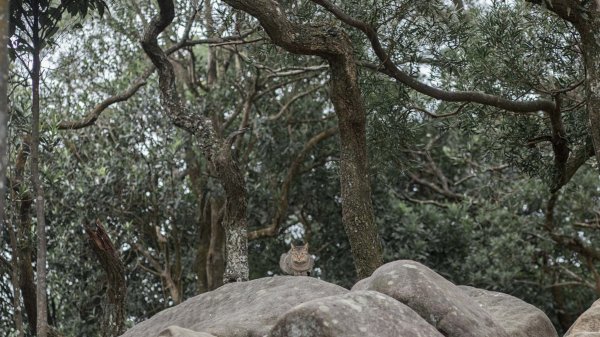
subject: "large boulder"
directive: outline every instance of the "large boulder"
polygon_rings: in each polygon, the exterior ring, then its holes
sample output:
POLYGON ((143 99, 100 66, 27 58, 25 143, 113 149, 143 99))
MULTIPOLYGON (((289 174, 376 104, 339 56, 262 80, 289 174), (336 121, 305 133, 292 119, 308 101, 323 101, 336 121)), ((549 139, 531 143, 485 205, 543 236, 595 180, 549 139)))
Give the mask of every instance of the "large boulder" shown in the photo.
MULTIPOLYGON (((213 291, 193 297, 178 305, 160 312, 144 322, 138 324, 126 332, 122 337, 155 337, 161 333, 165 334, 173 332, 168 330, 171 325, 197 332, 205 332, 221 337, 241 337, 264 336, 268 334, 271 328, 282 314, 299 304, 328 296, 344 294, 349 291, 333 284, 309 277, 297 276, 285 276, 258 279, 246 282, 227 284, 213 291)), ((177 329, 175 333, 183 332, 177 329)))
POLYGON ((470 298, 476 302, 486 311, 490 314, 494 321, 503 327, 511 337, 558 337, 557 332, 546 314, 537 308, 517 298, 507 294, 485 290, 467 286, 459 286, 470 298))
POLYGON ((268 337, 407 337, 444 337, 410 308, 388 296, 374 291, 354 291, 343 295, 332 296, 311 301, 297 306, 283 315, 272 330, 268 337))
POLYGON ((216 337, 213 335, 208 333, 202 332, 198 332, 183 328, 176 326, 171 326, 159 333, 158 337, 216 337))
POLYGON ((359 281, 351 290, 374 290, 388 295, 410 307, 445 336, 450 337, 506 337, 510 336, 502 327, 493 320, 491 316, 476 303, 462 290, 452 283, 425 266, 415 261, 401 260, 386 264, 377 269, 370 277, 359 281))
MULTIPOLYGON (((241 283, 227 284, 213 291, 192 298, 174 307, 165 310, 128 330, 122 337, 306 337, 314 336, 329 337, 357 337, 361 336, 386 337, 557 337, 556 332, 545 315, 537 309, 509 295, 468 287, 458 287, 426 267, 414 261, 397 261, 385 265, 376 270, 371 277, 357 283, 351 292, 338 286, 313 278, 301 276, 292 276, 264 278, 241 283)), ((600 337, 600 303, 596 302, 575 324, 568 337, 600 337)))
POLYGON ((591 307, 586 311, 578 318, 567 332, 564 337, 600 337, 600 300, 598 300, 593 303, 591 307))

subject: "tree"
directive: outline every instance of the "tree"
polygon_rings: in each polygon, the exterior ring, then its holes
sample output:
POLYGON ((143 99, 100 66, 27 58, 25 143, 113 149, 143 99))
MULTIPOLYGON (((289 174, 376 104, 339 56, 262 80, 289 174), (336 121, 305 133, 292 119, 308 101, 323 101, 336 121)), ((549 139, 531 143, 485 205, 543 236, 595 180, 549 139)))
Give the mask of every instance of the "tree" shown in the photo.
POLYGON ((73 15, 85 16, 89 8, 98 9, 101 14, 106 6, 102 0, 93 0, 84 2, 82 6, 75 1, 62 2, 57 5, 45 0, 31 0, 13 4, 10 9, 11 15, 11 34, 15 39, 13 47, 15 57, 19 57, 24 62, 18 52, 24 52, 31 56, 31 67, 29 71, 31 79, 31 168, 31 183, 33 187, 35 196, 38 244, 37 249, 36 274, 36 314, 37 320, 35 332, 38 336, 45 337, 49 334, 48 330, 47 313, 46 278, 47 246, 44 197, 43 188, 39 173, 40 115, 40 90, 41 68, 41 54, 44 47, 52 42, 51 38, 59 30, 59 23, 65 11, 73 15))
POLYGON ((4 225, 4 206, 6 186, 5 187, 6 167, 8 163, 7 157, 8 131, 8 80, 8 66, 9 62, 8 51, 9 11, 9 1, 3 1, 0 5, 0 233, 4 225))
MULTIPOLYGON (((593 244, 598 238, 598 211, 597 171, 585 108, 583 60, 578 50, 579 36, 572 26, 544 8, 522 2, 496 3, 426 1, 332 2, 338 6, 329 10, 325 2, 278 2, 283 16, 296 27, 308 25, 334 47, 347 43, 351 45, 366 118, 365 130, 374 219, 384 248, 383 260, 410 259, 421 261, 458 284, 467 284, 510 293, 545 310, 558 328, 565 327, 597 297, 596 281, 599 264, 593 244), (394 77, 376 53, 366 27, 372 27, 387 58, 408 78, 405 83, 394 77), (560 150, 570 150, 565 162, 560 150), (333 26, 338 38, 326 32, 333 26), (560 105, 560 114, 549 110, 560 105)), ((190 297, 220 285, 224 271, 224 243, 225 193, 218 174, 191 133, 174 126, 163 103, 154 65, 142 58, 140 28, 126 22, 149 22, 156 10, 150 2, 111 3, 111 17, 82 23, 81 29, 64 29, 55 37, 62 48, 45 48, 43 56, 51 64, 42 71, 40 173, 45 189, 48 250, 49 274, 49 323, 67 335, 101 335, 107 312, 105 299, 114 291, 105 276, 119 274, 116 262, 106 268, 93 243, 111 241, 127 281, 126 327, 190 297), (102 230, 93 225, 100 218, 102 230)), ((174 2, 176 16, 157 39, 173 68, 175 88, 186 111, 199 112, 211 123, 219 140, 243 128, 250 129, 232 140, 231 152, 247 188, 248 262, 250 279, 278 274, 277 259, 295 239, 310 242, 317 277, 351 288, 356 280, 356 271, 341 216, 340 126, 330 98, 331 62, 319 56, 285 53, 251 15, 221 3, 174 2)), ((36 250, 27 245, 33 224, 28 173, 30 90, 26 68, 18 61, 10 66, 10 186, 7 219, 0 256, 0 330, 18 334, 19 309, 24 301, 23 331, 28 335, 35 285, 31 260, 36 250)))
POLYGON ((364 109, 352 44, 344 32, 330 25, 315 27, 293 23, 283 13, 278 3, 266 1, 226 1, 229 5, 246 12, 257 18, 274 43, 293 53, 320 56, 328 61, 331 73, 330 94, 338 118, 340 137, 340 174, 343 224, 351 245, 357 273, 359 278, 366 278, 383 263, 381 246, 373 214, 368 166, 368 158, 366 144, 366 113, 364 109))
POLYGON ((241 129, 230 134, 227 139, 220 139, 211 122, 201 114, 193 114, 182 102, 175 86, 175 74, 172 66, 165 53, 158 44, 157 37, 173 20, 175 12, 173 2, 169 0, 159 1, 160 12, 149 24, 144 33, 142 44, 144 50, 158 70, 162 101, 170 117, 175 125, 184 129, 198 137, 202 151, 207 159, 214 168, 225 190, 226 196, 225 205, 226 209, 223 224, 225 230, 226 252, 227 259, 224 277, 225 282, 248 281, 247 225, 246 212, 247 206, 245 182, 238 166, 231 154, 231 147, 236 137, 246 131, 241 129))

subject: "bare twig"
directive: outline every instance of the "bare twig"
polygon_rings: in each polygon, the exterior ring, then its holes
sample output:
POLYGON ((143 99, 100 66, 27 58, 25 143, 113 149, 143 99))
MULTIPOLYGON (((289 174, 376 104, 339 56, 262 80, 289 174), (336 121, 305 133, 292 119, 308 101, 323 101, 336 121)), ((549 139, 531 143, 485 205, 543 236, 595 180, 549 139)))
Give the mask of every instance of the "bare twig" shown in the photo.
POLYGON ((426 109, 420 107, 414 106, 407 107, 410 109, 416 110, 424 113, 432 118, 437 119, 445 118, 459 114, 463 109, 463 108, 471 102, 466 102, 462 104, 461 104, 458 109, 457 108, 454 112, 443 114, 437 114, 433 113, 426 109))

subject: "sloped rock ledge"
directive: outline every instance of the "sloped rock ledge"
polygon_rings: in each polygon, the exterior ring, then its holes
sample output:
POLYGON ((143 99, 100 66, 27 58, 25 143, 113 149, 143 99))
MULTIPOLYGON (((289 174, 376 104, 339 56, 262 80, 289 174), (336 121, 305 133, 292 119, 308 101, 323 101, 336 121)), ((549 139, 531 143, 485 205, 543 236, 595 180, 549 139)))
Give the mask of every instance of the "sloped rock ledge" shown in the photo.
POLYGON ((567 332, 564 337, 600 337, 600 300, 598 300, 593 303, 591 307, 586 311, 578 318, 567 332))
POLYGON ((546 315, 538 309, 510 295, 469 287, 458 287, 420 263, 407 260, 390 262, 376 270, 372 276, 357 283, 351 291, 314 278, 288 276, 257 279, 248 282, 227 284, 211 292, 196 296, 174 307, 165 310, 128 330, 122 337, 312 337, 362 337, 366 336, 393 337, 557 337, 557 333, 546 315))

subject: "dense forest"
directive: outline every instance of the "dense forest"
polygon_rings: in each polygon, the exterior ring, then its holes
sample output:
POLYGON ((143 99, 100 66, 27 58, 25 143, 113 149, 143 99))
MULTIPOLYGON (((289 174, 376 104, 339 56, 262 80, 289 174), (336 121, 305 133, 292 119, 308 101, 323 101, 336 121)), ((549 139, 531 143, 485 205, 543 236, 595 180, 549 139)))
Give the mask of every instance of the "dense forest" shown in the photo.
POLYGON ((342 0, 151 0, 0 0, 0 94, 0 136, 0 174, 6 177, 0 209, 0 336, 117 336, 136 323, 190 297, 235 282, 280 274, 279 259, 292 243, 307 242, 315 259, 313 276, 348 288, 388 260, 411 259, 425 264, 453 282, 512 294, 542 309, 562 333, 600 296, 600 2, 583 0, 476 1, 342 0))

